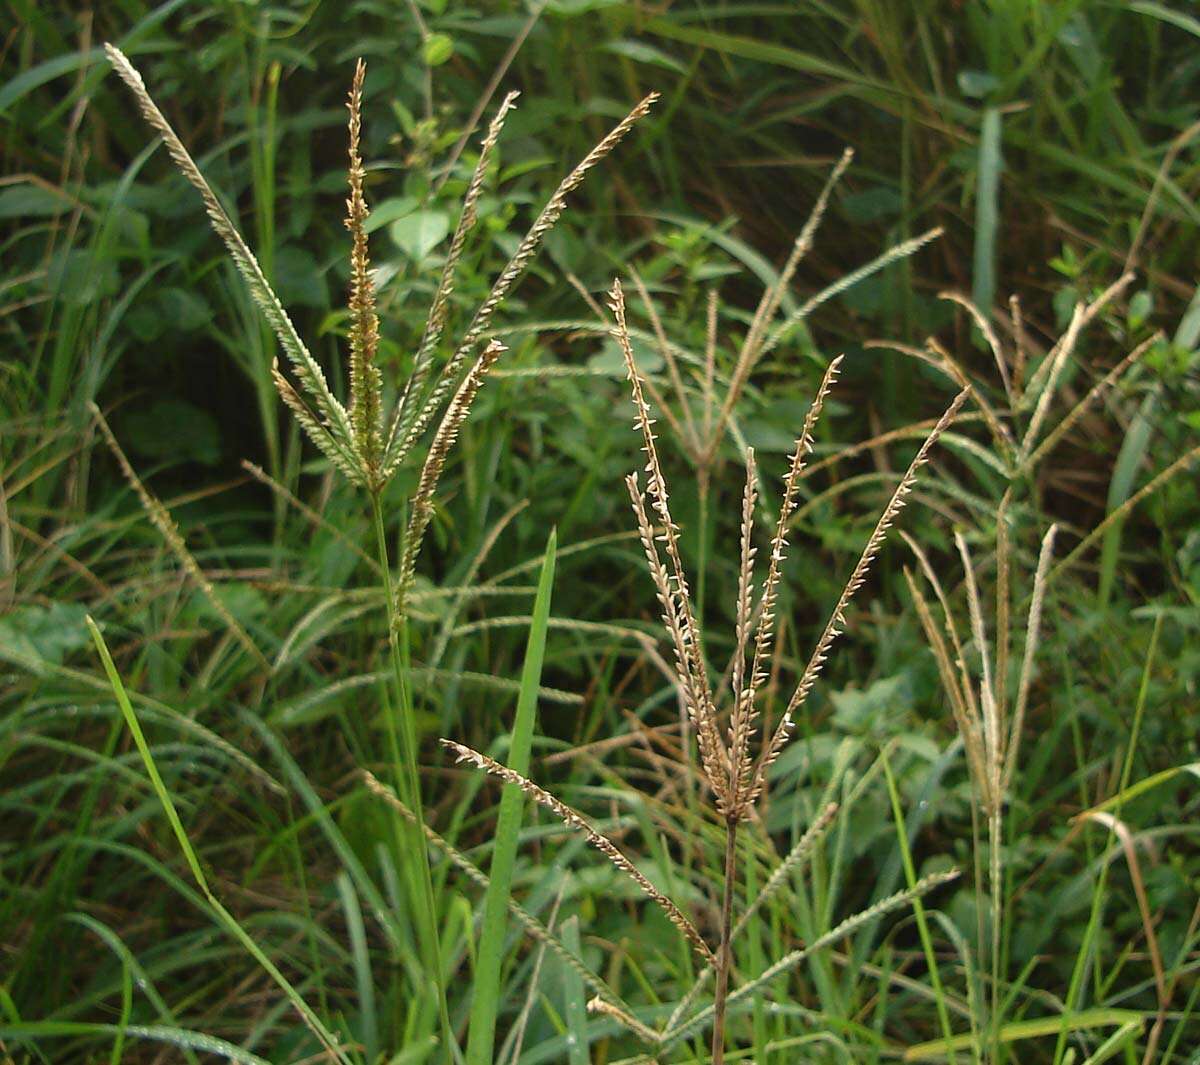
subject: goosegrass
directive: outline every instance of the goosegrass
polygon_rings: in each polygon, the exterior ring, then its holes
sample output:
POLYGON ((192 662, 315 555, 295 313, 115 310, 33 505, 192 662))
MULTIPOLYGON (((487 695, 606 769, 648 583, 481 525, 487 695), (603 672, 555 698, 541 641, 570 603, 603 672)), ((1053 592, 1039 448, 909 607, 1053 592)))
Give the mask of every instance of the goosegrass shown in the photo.
POLYGON ((12 359, 0 372, 0 805, 0 1052, 18 1060, 442 1061, 559 1062, 852 1061, 1187 1062, 1197 1040, 1195 802, 1195 379, 1194 26, 1172 5, 961 6, 611 5, 308 7, 120 3, 79 21, 66 5, 16 3, 3 102, 5 264, 0 306, 12 359), (277 340, 186 185, 147 138, 96 44, 108 38, 134 57, 233 230, 249 234, 268 305, 283 306, 325 383, 282 367, 286 412, 270 370, 277 340), (639 462, 620 376, 635 366, 677 535, 643 502, 677 624, 686 665, 673 664, 621 481, 639 462), (570 167, 652 89, 664 101, 589 181, 481 330, 478 315, 570 167), (898 540, 882 543, 852 600, 842 590, 917 451, 957 392, 967 395, 911 490, 898 540), (747 796, 724 750, 771 741, 790 708, 791 730, 736 832, 716 806, 747 796), (535 782, 545 807, 450 764, 440 734, 535 782), (345 88, 360 54, 370 61, 352 100, 351 203, 344 201, 345 88), (799 469, 794 443, 832 365, 838 376, 799 469), (548 807, 577 819, 622 862, 610 868, 548 807), (618 334, 603 301, 617 275, 630 299, 618 334), (426 426, 387 477, 387 443, 426 426), (688 715, 703 670, 715 714, 688 715), (823 681, 789 698, 816 659, 823 681))

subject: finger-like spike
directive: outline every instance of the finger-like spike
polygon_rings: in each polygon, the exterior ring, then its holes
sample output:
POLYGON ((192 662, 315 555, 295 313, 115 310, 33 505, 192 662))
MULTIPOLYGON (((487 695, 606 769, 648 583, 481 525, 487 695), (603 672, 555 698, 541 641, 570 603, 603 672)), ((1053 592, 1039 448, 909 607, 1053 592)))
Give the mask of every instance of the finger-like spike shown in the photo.
POLYGON ((455 754, 458 761, 466 761, 508 783, 516 785, 532 800, 552 811, 565 825, 580 832, 619 869, 631 878, 648 898, 657 904, 671 921, 688 939, 699 953, 710 963, 714 960, 712 952, 693 924, 670 899, 655 887, 633 864, 615 844, 601 833, 583 816, 529 779, 475 750, 447 739, 441 739, 442 745, 455 754))
POLYGON ((752 803, 761 795, 769 767, 778 757, 790 733, 796 712, 805 702, 820 673, 830 648, 845 626, 845 611, 856 590, 862 585, 873 561, 884 543, 887 529, 902 508, 920 469, 928 460, 931 450, 957 415, 969 392, 965 390, 959 393, 920 447, 880 517, 839 599, 777 727, 759 759, 748 799, 752 803))

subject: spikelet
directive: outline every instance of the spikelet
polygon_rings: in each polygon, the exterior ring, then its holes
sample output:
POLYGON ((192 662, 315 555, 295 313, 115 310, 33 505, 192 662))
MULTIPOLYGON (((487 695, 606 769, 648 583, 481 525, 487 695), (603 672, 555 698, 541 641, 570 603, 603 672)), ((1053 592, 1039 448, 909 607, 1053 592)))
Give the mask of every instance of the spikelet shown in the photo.
POLYGON ((535 255, 546 235, 558 221, 567 205, 567 196, 582 183, 588 172, 610 154, 635 124, 646 115, 659 95, 652 92, 642 100, 585 157, 560 184, 543 209, 496 280, 488 296, 478 309, 457 348, 442 372, 439 382, 419 413, 396 425, 395 434, 389 442, 388 464, 393 466, 406 453, 432 420, 445 397, 456 385, 471 352, 487 328, 496 310, 535 255))
POLYGON ((633 1017, 629 1012, 597 996, 587 1002, 587 1012, 607 1016, 615 1020, 624 1027, 647 1043, 655 1043, 658 1039, 658 1033, 633 1017))
POLYGON ((445 328, 450 298, 454 289, 456 268, 465 248, 466 239, 476 224, 478 200, 481 196, 490 161, 508 114, 515 106, 519 93, 514 91, 507 94, 492 120, 481 144, 479 157, 465 196, 459 218, 443 268, 410 376, 406 382, 388 431, 388 464, 394 469, 404 457, 394 446, 407 412, 411 409, 428 376, 434 354, 445 328))
POLYGON ((711 950, 692 923, 667 896, 657 889, 609 839, 601 834, 580 814, 527 778, 490 758, 470 748, 443 738, 441 744, 454 753, 458 761, 466 761, 506 782, 518 786, 529 798, 550 810, 567 826, 580 832, 619 869, 631 878, 646 896, 656 903, 703 957, 711 963, 715 960, 711 950))
POLYGON ((1040 392, 1032 415, 1021 444, 1020 460, 1027 460, 1037 439, 1041 425, 1045 418, 1059 378, 1067 360, 1072 354, 1085 323, 1087 307, 1081 302, 1076 304, 1067 331, 1042 364, 1049 367, 1046 381, 1040 392))
POLYGON ((434 497, 446 459, 457 438, 474 400, 490 369, 506 349, 499 341, 493 340, 486 346, 448 406, 427 453, 413 498, 400 569, 396 618, 401 616, 405 596, 413 581, 417 556, 432 514, 434 497))
POLYGON ((349 382, 350 386, 349 412, 353 437, 367 488, 374 492, 382 488, 381 461, 382 378, 376 362, 379 340, 379 321, 376 313, 374 285, 371 277, 366 226, 368 211, 363 192, 364 170, 360 149, 362 88, 366 68, 361 58, 357 63, 348 101, 349 119, 349 155, 348 178, 350 193, 345 224, 352 237, 351 265, 349 382))
POLYGON ((728 785, 730 814, 740 819, 746 814, 739 806, 739 794, 750 770, 751 761, 749 751, 751 685, 745 680, 746 658, 751 631, 755 549, 753 545, 754 510, 757 499, 757 468, 753 449, 748 447, 746 455, 746 476, 741 515, 738 587, 735 608, 735 645, 731 679, 733 706, 729 728, 730 776, 728 785))
MULTIPOLYGON (((619 1009, 627 1009, 622 999, 590 969, 587 965, 541 922, 516 901, 510 894, 507 900, 508 909, 530 937, 545 945, 566 965, 574 971, 597 998, 619 1009)), ((429 826, 421 823, 421 827, 427 840, 454 865, 485 892, 491 883, 489 877, 465 856, 429 826)), ((411 823, 417 823, 414 815, 389 786, 380 781, 368 770, 361 770, 361 776, 368 790, 411 823)))
POLYGON ((739 351, 729 388, 723 402, 718 421, 718 432, 712 436, 710 443, 710 456, 714 454, 723 429, 732 414, 733 408, 752 371, 765 352, 764 347, 767 328, 773 320, 801 262, 811 249, 817 232, 825 216, 830 196, 853 159, 853 150, 847 148, 828 177, 805 223, 795 241, 778 279, 764 290, 739 351))
POLYGON ((1054 542, 1058 529, 1057 524, 1052 524, 1042 540, 1035 572, 1031 602, 1027 620, 1022 664, 1018 684, 1017 697, 1006 750, 1003 785, 1005 789, 1009 787, 1017 763, 1033 670, 1033 664, 1040 638, 1041 618, 1054 542))
POLYGON ((780 323, 762 343, 759 354, 760 359, 771 353, 791 333, 794 328, 810 316, 814 310, 866 278, 884 269, 893 263, 911 256, 928 244, 941 237, 943 231, 939 226, 888 249, 871 261, 843 276, 810 298, 794 312, 780 323))
POLYGON ((973 302, 959 293, 952 291, 943 291, 938 294, 939 298, 953 302, 965 309, 984 338, 995 359, 1005 393, 1010 404, 1014 403, 1016 398, 1012 377, 1002 346, 988 319, 973 302))
POLYGON ((689 715, 695 725, 702 766, 720 814, 729 816, 733 809, 729 786, 729 759, 719 732, 699 627, 694 612, 678 545, 678 529, 671 516, 668 490, 659 459, 652 419, 635 362, 625 314, 624 294, 619 282, 615 279, 609 297, 616 324, 612 334, 622 352, 636 413, 635 427, 642 435, 649 498, 663 532, 656 535, 646 512, 636 476, 626 478, 641 537, 663 610, 665 624, 675 646, 678 677, 689 715), (658 543, 662 542, 667 563, 659 562, 658 543))
POLYGON ((252 297, 276 335, 315 411, 304 427, 325 454, 336 452, 347 468, 354 469, 354 458, 348 413, 332 394, 320 368, 303 343, 257 262, 182 142, 147 92, 142 78, 123 53, 113 45, 105 44, 105 51, 115 70, 133 93, 143 116, 161 137, 172 159, 184 176, 199 192, 214 230, 225 244, 252 297))
POLYGON ((1003 731, 1003 707, 997 702, 988 643, 983 620, 982 608, 969 549, 960 531, 954 530, 954 540, 963 564, 968 604, 968 613, 972 634, 981 662, 980 703, 985 766, 984 776, 979 782, 981 788, 984 811, 991 817, 999 811, 1002 803, 1000 784, 1004 754, 1002 737, 1003 731))
POLYGON ((1126 371, 1143 357, 1150 350, 1164 339, 1164 335, 1160 330, 1136 347, 1121 360, 1091 388, 1088 392, 1058 423, 1032 451, 1024 461, 1022 468, 1026 470, 1034 469, 1040 460, 1055 447, 1094 403, 1116 384, 1126 371))
POLYGON ((846 626, 845 611, 856 593, 865 581, 871 565, 886 539, 888 531, 905 504, 920 469, 928 460, 932 448, 957 415, 968 394, 966 389, 958 394, 919 449, 883 511, 829 618, 797 686, 770 740, 765 746, 754 773, 754 778, 746 800, 753 805, 763 791, 767 771, 779 755, 790 733, 796 712, 803 705, 822 670, 831 647, 846 626))
MULTIPOLYGON (((921 623, 934 655, 940 678, 949 698, 956 726, 963 741, 971 779, 982 782, 987 780, 986 758, 977 704, 972 696, 967 699, 972 690, 969 676, 965 678, 965 683, 960 682, 959 671, 965 672, 965 662, 960 652, 957 661, 957 670, 951 658, 941 632, 934 621, 929 605, 908 568, 903 571, 921 623)), ((952 616, 946 612, 947 629, 952 630, 952 616)))

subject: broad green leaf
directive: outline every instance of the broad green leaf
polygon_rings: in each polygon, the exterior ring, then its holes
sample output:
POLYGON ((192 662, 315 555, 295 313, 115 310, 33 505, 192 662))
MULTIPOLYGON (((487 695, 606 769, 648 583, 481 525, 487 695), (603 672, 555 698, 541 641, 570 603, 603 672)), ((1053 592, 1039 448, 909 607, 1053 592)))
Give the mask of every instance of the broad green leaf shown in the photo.
POLYGON ((454 53, 454 43, 451 37, 442 33, 435 33, 429 35, 424 41, 422 51, 424 61, 431 67, 440 65, 448 61, 454 53))
POLYGON ((413 260, 419 262, 448 235, 450 227, 448 216, 442 212, 426 210, 412 213, 401 218, 391 224, 389 231, 392 241, 413 260))

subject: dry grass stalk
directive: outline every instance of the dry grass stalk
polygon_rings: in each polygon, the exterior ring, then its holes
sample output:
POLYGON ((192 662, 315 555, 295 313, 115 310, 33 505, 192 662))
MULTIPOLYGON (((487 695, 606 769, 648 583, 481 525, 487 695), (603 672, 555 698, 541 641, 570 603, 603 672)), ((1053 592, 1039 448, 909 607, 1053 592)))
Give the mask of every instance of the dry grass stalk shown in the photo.
POLYGON ((218 595, 215 588, 189 550, 183 537, 166 507, 146 487, 133 468, 98 406, 92 402, 89 407, 99 429, 123 474, 138 498, 147 516, 189 577, 224 623, 232 636, 264 669, 271 669, 270 663, 244 628, 234 617, 218 595))

